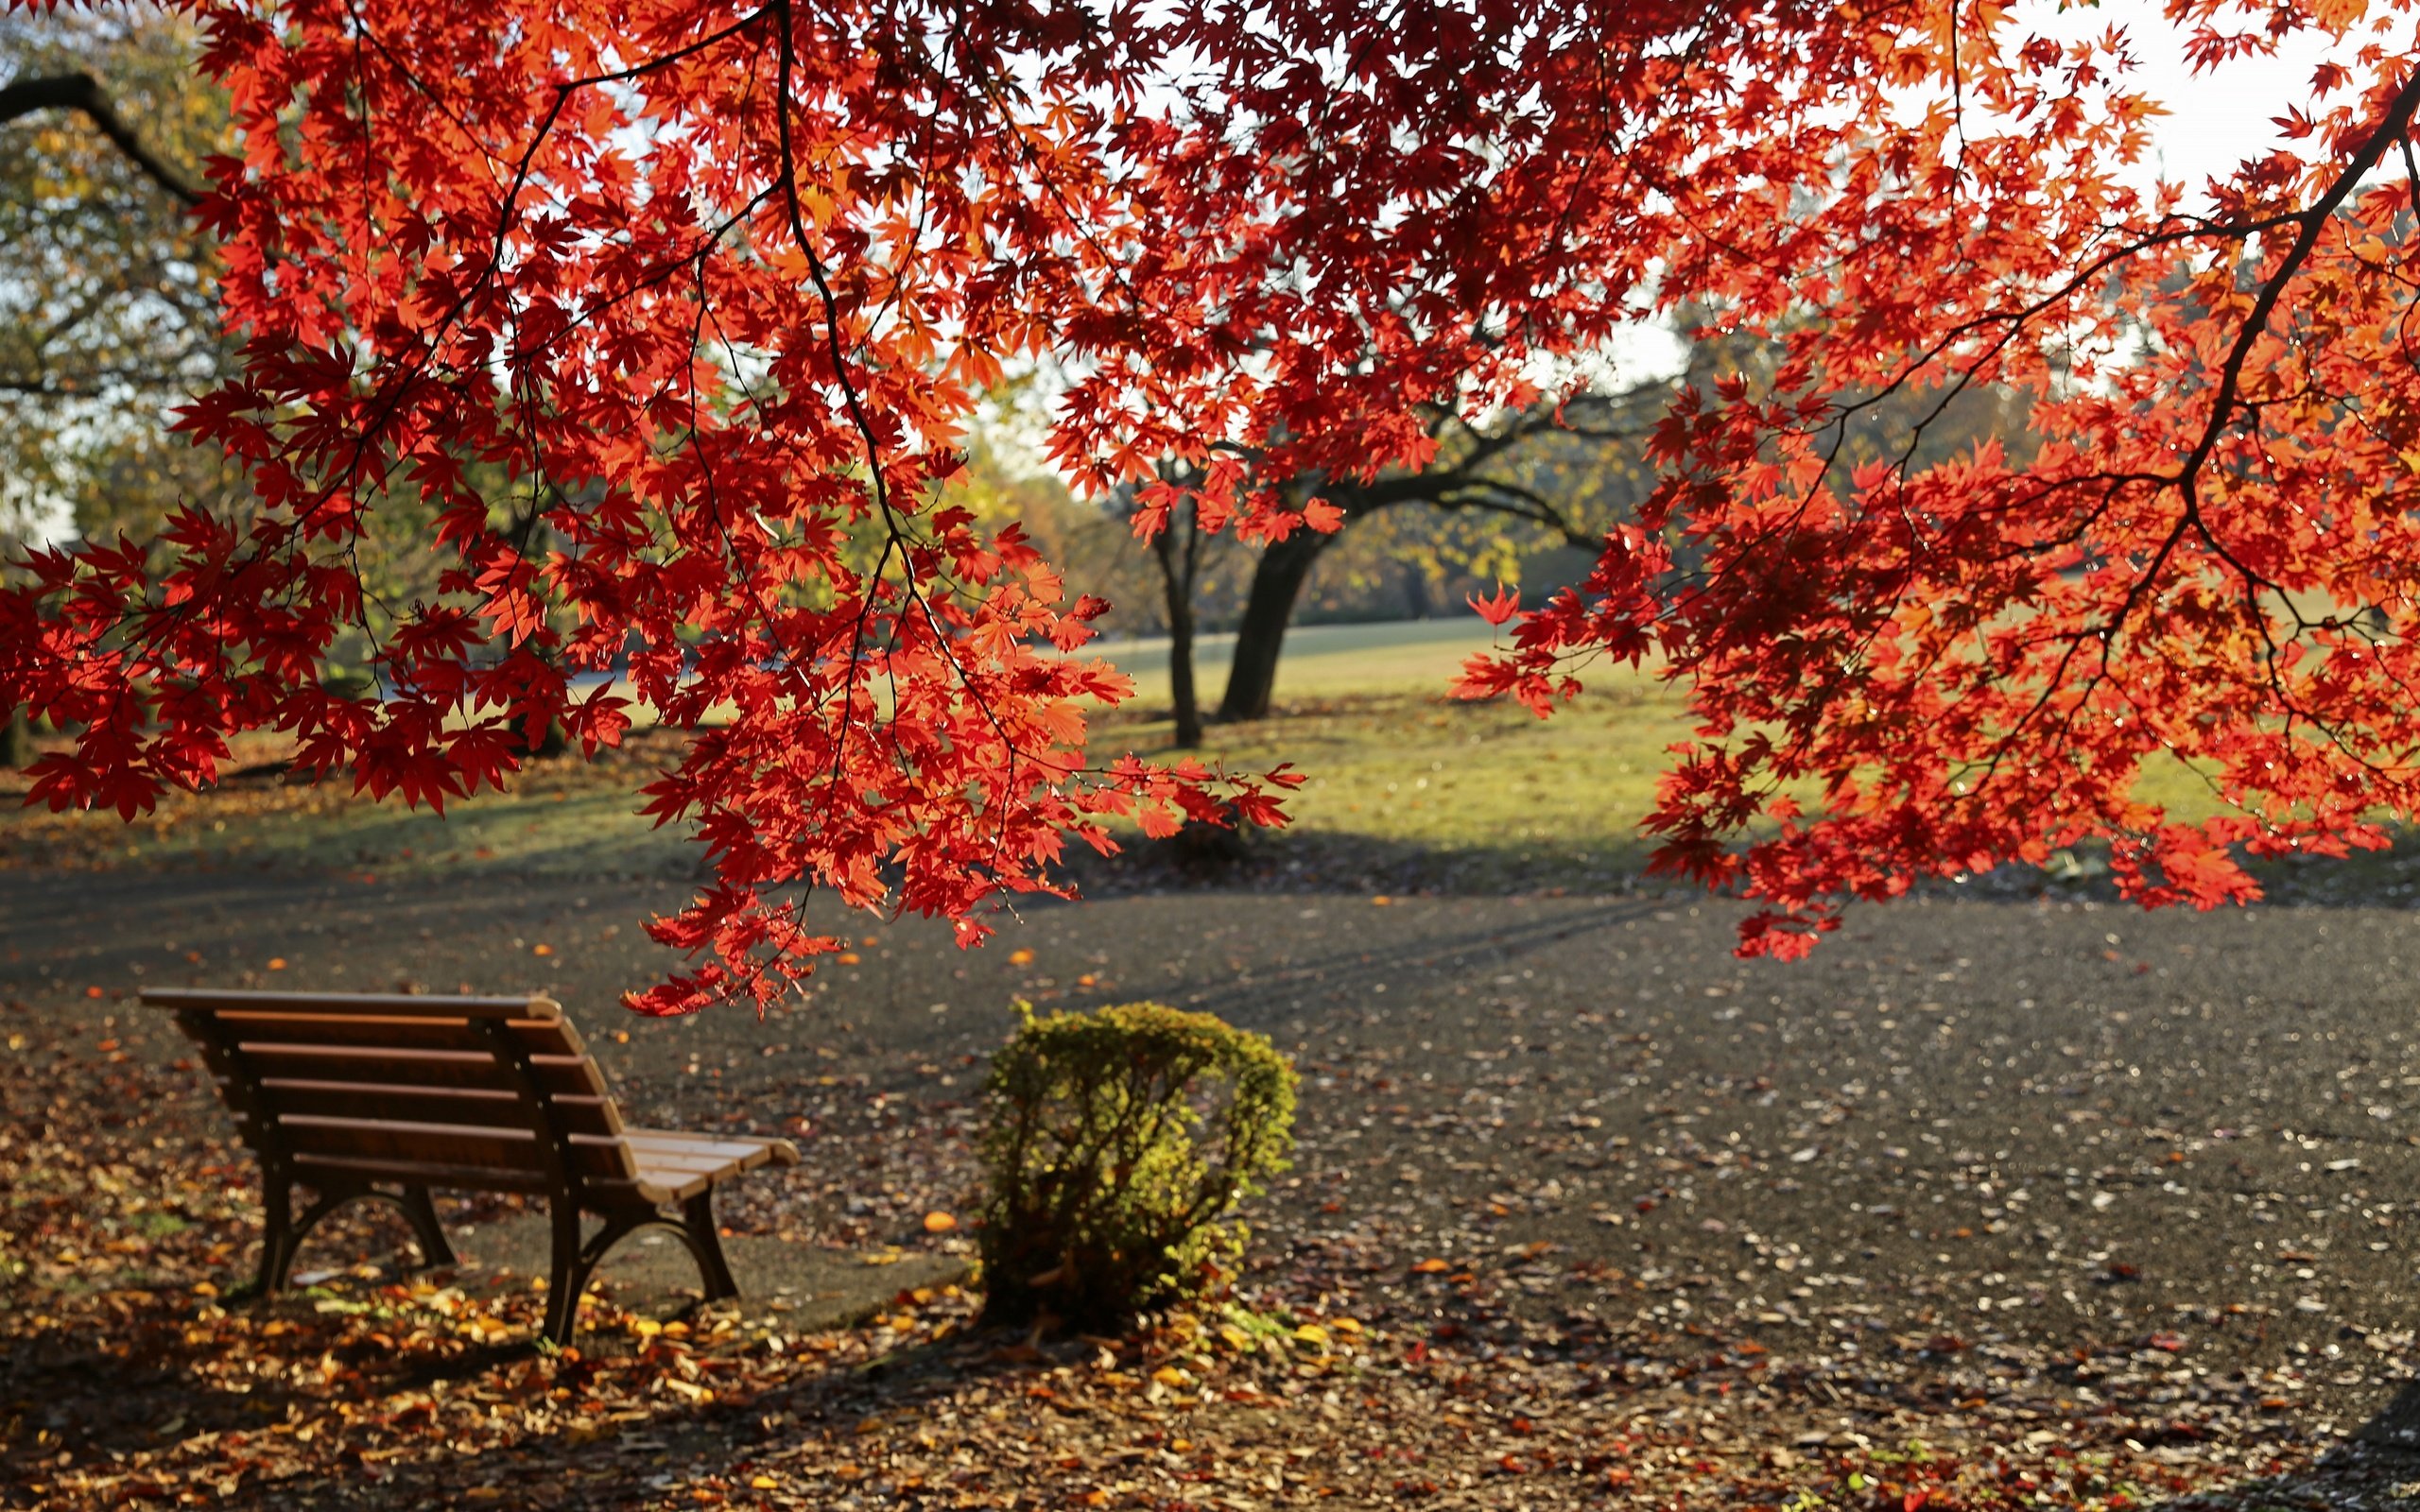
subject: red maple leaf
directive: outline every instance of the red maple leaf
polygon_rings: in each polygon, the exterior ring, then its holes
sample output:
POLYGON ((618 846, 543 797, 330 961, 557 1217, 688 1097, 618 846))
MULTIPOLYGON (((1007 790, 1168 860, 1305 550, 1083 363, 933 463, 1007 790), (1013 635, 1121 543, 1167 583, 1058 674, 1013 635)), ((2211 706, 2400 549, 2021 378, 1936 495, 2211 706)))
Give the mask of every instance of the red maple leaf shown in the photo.
MULTIPOLYGON (((2420 99, 2408 58, 2350 34, 2347 7, 2310 12, 2327 96, 2282 103, 2298 135, 2214 188, 2206 215, 2126 171, 2152 106, 2130 90, 2123 29, 2063 47, 2001 13, 1928 28, 1888 8, 1579 5, 1510 32, 1446 7, 1409 26, 1355 6, 1133 11, 1112 26, 1006 0, 733 11, 695 0, 368 0, 335 8, 195 3, 243 146, 206 198, 246 370, 179 421, 251 474, 247 513, 178 519, 156 540, 27 551, 0 588, 0 697, 79 731, 35 769, 34 800, 140 813, 164 786, 204 781, 233 730, 287 730, 310 767, 432 805, 498 782, 549 725, 609 744, 628 714, 571 692, 577 673, 623 669, 634 706, 693 739, 648 793, 648 813, 696 826, 717 884, 657 936, 712 958, 640 1000, 657 1011, 768 993, 812 966, 797 883, 852 905, 972 918, 999 892, 1063 888, 1055 859, 1111 814, 1274 820, 1270 782, 1098 754, 1086 706, 1124 696, 1115 674, 1066 656, 1096 617, 1019 531, 987 526, 953 497, 977 390, 1017 353, 1070 374, 1043 450, 1084 489, 1137 485, 1145 535, 1189 499, 1197 524, 1262 542, 1339 524, 1322 480, 1404 478, 1436 460, 1439 416, 1547 403, 1541 372, 1593 361, 1646 311, 1694 326, 1706 379, 1679 384, 1642 456, 1654 474, 1582 583, 1524 612, 1508 588, 1472 604, 1513 643, 1464 672, 1462 691, 1559 708, 1603 660, 1656 669, 1685 688, 1697 721, 1650 816, 1661 867, 1756 899, 1746 950, 1802 952, 1849 900, 2091 843, 2135 897, 2204 906, 2252 896, 2246 853, 2331 853, 2380 842, 2377 816, 2420 811, 2420 523, 2408 185, 2386 166, 2420 99), (420 605, 394 605, 357 576, 373 523, 418 530, 420 605), (2228 813, 2180 819, 2136 790, 2152 765, 2201 773, 2228 813)), ((2187 50, 2217 64, 2248 43, 2201 25, 2187 50)), ((1485 507, 1529 510, 1530 486, 1508 474, 1485 507)))

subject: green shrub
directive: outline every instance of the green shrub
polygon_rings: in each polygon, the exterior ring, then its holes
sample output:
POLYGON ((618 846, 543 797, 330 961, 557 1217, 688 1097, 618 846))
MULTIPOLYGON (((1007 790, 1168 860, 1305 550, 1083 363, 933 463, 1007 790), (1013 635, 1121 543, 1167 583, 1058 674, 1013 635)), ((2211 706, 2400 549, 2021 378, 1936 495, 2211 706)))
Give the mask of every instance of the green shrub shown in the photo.
POLYGON ((980 1231, 989 1321, 1015 1323, 1047 1319, 1088 1332, 1114 1330, 1139 1313, 1217 1293, 1236 1269, 1248 1230, 1228 1215, 1268 1177, 1286 1168, 1295 1103, 1295 1072, 1265 1037, 1234 1028, 1212 1015, 1139 1003, 1038 1018, 1023 1004, 1021 1030, 994 1059, 987 1084, 983 1154, 991 1184, 980 1231))

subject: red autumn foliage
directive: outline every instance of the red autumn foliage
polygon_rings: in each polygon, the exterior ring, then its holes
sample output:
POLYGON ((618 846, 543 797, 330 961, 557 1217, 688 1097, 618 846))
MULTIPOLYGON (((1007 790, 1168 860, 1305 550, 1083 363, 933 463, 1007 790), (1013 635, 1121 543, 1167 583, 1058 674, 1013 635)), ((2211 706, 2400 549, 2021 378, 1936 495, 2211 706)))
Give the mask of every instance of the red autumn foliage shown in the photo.
POLYGON ((2288 121, 2291 145, 2209 186, 2205 203, 2125 169, 2142 151, 2147 103, 2128 93, 2123 32, 2061 49, 1968 8, 1931 9, 1935 31, 1876 40, 1874 69, 1807 146, 1812 116, 1779 80, 1762 184, 1675 189, 1690 218, 1658 298, 1704 304, 1712 330, 1770 343, 1776 370, 1682 396, 1654 440, 1664 480, 1636 534, 1616 536, 1588 582, 1523 617, 1509 647, 1466 671, 1465 696, 1515 695, 1542 713, 1578 690, 1577 666, 1595 658, 1654 663, 1688 682, 1700 726, 1659 789, 1655 866, 1765 902, 1743 929, 1743 954, 1802 954, 1848 898, 1891 898, 1917 882, 2105 841, 2118 885, 2143 903, 2211 906, 2258 896, 2245 858, 2383 847, 2382 816, 2411 816, 2420 799, 2412 472, 2420 466, 2420 366, 2411 344, 2415 103, 2408 14, 2323 4, 2247 8, 2172 0, 2192 58, 2209 62, 2316 32, 2333 45, 2312 86, 2330 97, 2288 121), (1834 465, 1844 428, 1886 398, 1919 396, 1936 417, 1952 396, 1985 385, 2026 395, 2038 446, 2022 461, 1991 445, 1940 465, 1834 465), (2185 824, 2135 791, 2148 763, 2188 763, 2224 805, 2220 816, 2185 824), (1956 103, 1910 124, 1883 83, 1946 79, 1955 57, 1956 103))
MULTIPOLYGON (((1123 679, 1078 656, 1093 613, 1012 529, 989 534, 942 494, 978 394, 1016 361, 1046 358, 1071 377, 1049 437, 1054 460, 1089 488, 1198 475, 1200 518, 1265 540, 1338 521, 1290 481, 1424 463, 1435 410, 1552 402, 1557 357, 1591 352, 1649 310, 1692 308, 1714 332, 1778 345, 1777 369, 1684 394, 1655 438, 1665 484, 1584 587, 1530 611, 1464 686, 1551 707, 1591 656, 1656 662, 1693 685, 1702 728, 1663 789, 1659 865, 1766 900, 1748 948, 1793 954, 1842 899, 2105 836, 2123 885, 2151 902, 2246 897, 2234 853, 2378 844, 2372 811, 2412 807, 2408 477, 2420 385, 2406 344, 2407 133, 2415 95, 2397 17, 2330 3, 2169 5, 2212 59, 2317 29, 2339 46, 2296 145, 2221 185, 2206 211, 2129 171, 2152 108, 2129 86, 2122 34, 2059 46, 1996 7, 1729 5, 1127 7, 757 4, 196 3, 241 131, 199 214, 222 237, 244 378, 197 401, 180 423, 251 467, 256 497, 241 519, 181 513, 150 547, 110 541, 36 552, 0 600, 0 696, 83 731, 35 769, 43 801, 142 812, 164 787, 209 782, 237 729, 290 731, 303 768, 431 805, 496 783, 554 724, 592 750, 628 727, 628 702, 584 675, 616 667, 657 718, 698 731, 683 762, 648 788, 648 813, 699 825, 717 881, 657 936, 710 958, 636 1003, 672 1012, 743 991, 765 1001, 838 942, 807 926, 804 892, 952 917, 970 941, 997 893, 1047 888, 1068 838, 1106 848, 1105 820, 1272 819, 1285 773, 1255 780, 1090 754, 1084 701, 1115 701, 1123 679), (1884 397, 1986 385, 2029 394, 2041 445, 2022 462, 1991 448, 1930 468, 1825 465, 1842 422, 1884 397), (362 541, 406 502, 433 513, 434 588, 398 603, 363 575, 362 541), (2168 751, 2203 764, 2240 816, 2182 826, 2129 793, 2142 762, 2168 751), (376 689, 330 679, 337 656, 367 659, 376 689), (1783 790, 1820 787, 1812 818, 1783 790)), ((1173 501, 1148 485, 1143 528, 1173 501)))

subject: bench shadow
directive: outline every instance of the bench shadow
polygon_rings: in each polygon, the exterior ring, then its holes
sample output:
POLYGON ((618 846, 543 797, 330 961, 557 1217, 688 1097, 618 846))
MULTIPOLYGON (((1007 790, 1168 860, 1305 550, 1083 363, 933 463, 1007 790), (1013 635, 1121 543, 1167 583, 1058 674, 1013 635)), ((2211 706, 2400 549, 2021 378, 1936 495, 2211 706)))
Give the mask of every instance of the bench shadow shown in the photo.
MULTIPOLYGON (((216 1263, 218 1293, 130 1277, 108 1288, 112 1320, 96 1330, 91 1312, 52 1314, 30 1294, 0 1329, 0 1506, 21 1505, 9 1494, 60 1471, 159 1459, 188 1478, 216 1460, 174 1452, 199 1437, 223 1442, 228 1453, 298 1421, 389 1413, 399 1399, 520 1395, 532 1381, 579 1388, 591 1372, 627 1367, 636 1346, 617 1331, 581 1329, 570 1355, 544 1349, 526 1327, 480 1340, 397 1306, 386 1289, 417 1282, 472 1297, 520 1294, 511 1310, 534 1322, 532 1279, 515 1239, 544 1247, 543 1223, 497 1203, 468 1229, 463 1264, 423 1267, 407 1224, 382 1207, 345 1209, 306 1246, 297 1286, 268 1299, 247 1294, 255 1246, 235 1250, 216 1263), (231 1381, 222 1366, 231 1350, 256 1356, 264 1367, 231 1381)), ((900 1408, 941 1378, 958 1382, 1021 1364, 1009 1339, 958 1333, 873 1361, 824 1366, 800 1355, 722 1402, 646 1401, 647 1417, 539 1429, 496 1456, 456 1456, 440 1441, 331 1467, 322 1455, 299 1476, 246 1486, 251 1504, 285 1506, 553 1506, 543 1491, 521 1497, 510 1482, 532 1473, 544 1483, 603 1471, 607 1502, 662 1473, 664 1454, 706 1472, 778 1439, 775 1424, 900 1408)), ((792 1332, 853 1327, 897 1291, 960 1278, 964 1265, 941 1255, 864 1270, 856 1253, 739 1236, 731 1243, 752 1280, 737 1305, 745 1316, 764 1308, 792 1332)), ((641 1251, 602 1277, 610 1304, 666 1321, 708 1312, 687 1265, 641 1251)))
MULTIPOLYGON (((35 1295, 0 1307, 0 1425, 6 1425, 8 1403, 21 1407, 24 1436, 45 1455, 69 1447, 78 1458, 160 1451, 168 1442, 203 1434, 243 1434, 285 1421, 292 1408, 310 1408, 328 1395, 277 1370, 254 1376, 244 1392, 220 1389, 199 1364, 226 1352, 231 1342, 203 1310, 211 1305, 246 1319, 252 1346, 269 1357, 296 1352, 308 1336, 324 1302, 350 1312, 365 1310, 360 1286, 452 1280, 454 1272, 423 1266, 408 1227, 383 1209, 354 1209, 337 1215, 310 1240, 296 1285, 268 1299, 253 1292, 257 1242, 235 1250, 218 1278, 216 1296, 197 1295, 186 1281, 107 1285, 118 1321, 107 1340, 68 1319, 52 1318, 35 1295)), ((373 1375, 389 1390, 420 1389, 433 1379, 482 1369, 536 1352, 535 1344, 469 1345, 449 1359, 413 1359, 409 1353, 358 1342, 332 1346, 327 1356, 337 1368, 373 1375)), ((0 1467, 23 1460, 28 1446, 0 1437, 0 1467)))
MULTIPOLYGON (((779 1454, 788 1442, 814 1440, 818 1427, 892 1416, 929 1399, 943 1382, 951 1387, 1048 1369, 1091 1349, 1080 1343, 1032 1349, 1008 1332, 970 1331, 908 1346, 873 1360, 831 1365, 758 1392, 695 1407, 667 1402, 642 1420, 607 1419, 605 1434, 561 1428, 529 1435, 501 1452, 458 1457, 439 1446, 406 1458, 323 1470, 258 1486, 262 1503, 308 1512, 377 1506, 410 1507, 551 1508, 576 1497, 585 1504, 667 1504, 683 1497, 686 1482, 709 1475, 729 1477, 742 1462, 779 1470, 779 1454)), ((528 1358, 535 1347, 502 1349, 492 1362, 458 1359, 435 1371, 406 1373, 456 1386, 475 1385, 479 1372, 528 1358)), ((579 1363, 559 1363, 555 1368, 568 1381, 582 1369, 579 1363)))
POLYGON ((9 1326, 8 1348, 0 1352, 0 1394, 23 1410, 10 1441, 0 1445, 0 1468, 20 1474, 32 1457, 71 1450, 78 1459, 161 1448, 165 1429, 183 1435, 252 1431, 285 1418, 287 1408, 303 1395, 285 1382, 266 1380, 245 1394, 208 1386, 197 1364, 224 1348, 216 1338, 187 1340, 191 1312, 182 1287, 121 1288, 112 1295, 130 1302, 131 1336, 119 1338, 120 1349, 108 1349, 88 1331, 21 1313, 9 1326), (161 1410, 170 1400, 176 1403, 173 1418, 161 1410))
POLYGON ((2150 1504, 2150 1512, 2341 1512, 2420 1508, 2420 1380, 2405 1382, 2385 1406, 2349 1435, 2300 1470, 2193 1492, 2150 1504))
MULTIPOLYGON (((56 1323, 21 1321, 11 1328, 5 1361, 0 1361, 0 1393, 22 1410, 13 1442, 0 1444, 0 1489, 64 1450, 80 1465, 162 1452, 181 1441, 213 1434, 233 1439, 284 1426, 296 1415, 323 1409, 333 1392, 290 1371, 264 1371, 239 1391, 216 1386, 203 1363, 224 1355, 230 1341, 209 1324, 195 1325, 184 1287, 121 1290, 114 1295, 130 1302, 113 1349, 84 1332, 56 1323)), ((449 1358, 418 1357, 370 1339, 314 1340, 308 1325, 310 1303, 287 1297, 267 1305, 237 1302, 263 1322, 284 1323, 292 1331, 266 1341, 269 1352, 283 1340, 308 1347, 324 1368, 354 1374, 385 1393, 424 1390, 433 1383, 475 1376, 539 1352, 530 1342, 467 1346, 449 1358)))

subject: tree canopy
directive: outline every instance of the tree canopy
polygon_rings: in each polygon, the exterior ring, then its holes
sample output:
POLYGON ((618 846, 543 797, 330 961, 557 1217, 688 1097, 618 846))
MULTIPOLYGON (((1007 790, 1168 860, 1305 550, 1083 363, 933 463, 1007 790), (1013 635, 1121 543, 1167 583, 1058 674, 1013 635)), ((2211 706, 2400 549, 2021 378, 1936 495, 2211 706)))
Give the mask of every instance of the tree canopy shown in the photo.
POLYGON ((221 240, 223 308, 243 371, 187 408, 182 428, 251 470, 244 510, 177 509, 154 547, 107 539, 35 551, 0 599, 0 694, 80 731, 34 768, 40 799, 140 812, 164 785, 208 782, 238 728, 291 731, 303 767, 432 804, 500 782, 550 723, 594 748, 631 718, 609 667, 663 720, 697 730, 682 763, 648 788, 650 813, 700 826, 716 881, 656 936, 707 958, 637 1002, 668 1012, 745 991, 762 1003, 839 941, 808 925, 805 894, 951 916, 968 940, 999 893, 1049 888, 1068 840, 1107 847, 1112 818, 1273 820, 1287 782, 1094 755, 1084 710, 1123 684, 1078 652, 1097 613, 1012 527, 991 532, 945 498, 978 396, 1013 359, 1046 357, 1069 374, 1048 450, 1081 488, 1134 487, 1145 532, 1184 503, 1201 525, 1268 541, 1338 526, 1339 507, 1294 479, 1374 480, 1432 459, 1441 406, 1477 421, 1556 400, 1626 327, 1678 309, 1779 359, 1678 390, 1652 437, 1657 487, 1583 586, 1527 613, 1463 687, 1551 707, 1593 658, 1648 662, 1690 683, 1702 723, 1653 815, 1662 865, 1766 900, 1747 949, 1797 951, 1842 900, 2102 837, 2136 896, 2206 904, 2250 892, 2236 853, 2379 844, 2374 811, 2414 802, 2410 484, 2420 377, 2409 347, 2414 76, 2403 14, 2332 3, 2168 5, 2205 61, 2315 32, 2334 43, 2290 146, 2193 197, 2135 170, 2156 106, 2135 90, 2123 28, 2063 44, 1997 5, 1726 3, 1029 7, 1024 4, 231 4, 198 0, 206 67, 232 99, 238 149, 212 162, 199 221, 221 240), (1877 404, 1984 389, 2018 396, 2040 445, 1834 466, 1877 404), (2153 757, 2193 762, 2240 812, 2184 827, 2131 795, 2153 757), (360 558, 398 512, 427 511, 439 570, 410 597, 384 589, 360 558), (376 669, 371 687, 330 675, 349 644, 376 669))

